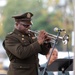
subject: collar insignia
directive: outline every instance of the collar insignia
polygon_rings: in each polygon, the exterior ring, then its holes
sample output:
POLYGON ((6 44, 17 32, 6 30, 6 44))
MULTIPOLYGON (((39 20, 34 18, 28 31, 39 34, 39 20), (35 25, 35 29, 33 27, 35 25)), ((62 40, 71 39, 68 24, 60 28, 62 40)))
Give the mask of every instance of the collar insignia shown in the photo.
POLYGON ((32 37, 32 39, 35 39, 37 37, 32 37))

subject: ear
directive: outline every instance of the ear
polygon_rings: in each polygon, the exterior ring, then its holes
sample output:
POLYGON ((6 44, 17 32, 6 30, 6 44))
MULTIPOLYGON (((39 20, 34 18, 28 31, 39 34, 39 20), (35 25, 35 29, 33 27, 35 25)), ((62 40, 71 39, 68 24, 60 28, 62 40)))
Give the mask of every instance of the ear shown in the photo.
POLYGON ((19 23, 18 22, 14 23, 16 24, 17 27, 19 23))

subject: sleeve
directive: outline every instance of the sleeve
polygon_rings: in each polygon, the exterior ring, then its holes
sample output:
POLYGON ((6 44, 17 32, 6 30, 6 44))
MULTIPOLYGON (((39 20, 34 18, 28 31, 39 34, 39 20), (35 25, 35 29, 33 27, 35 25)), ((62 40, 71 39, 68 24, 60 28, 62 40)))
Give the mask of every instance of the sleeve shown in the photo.
POLYGON ((49 51, 49 50, 51 47, 51 43, 49 42, 47 43, 43 43, 45 44, 41 45, 42 51, 40 53, 44 55, 46 55, 49 51))
POLYGON ((3 44, 4 48, 15 56, 21 59, 22 59, 32 56, 32 55, 40 52, 41 51, 41 47, 37 41, 33 42, 35 43, 30 44, 27 46, 23 46, 19 40, 13 36, 11 37, 9 36, 8 38, 7 36, 3 44))

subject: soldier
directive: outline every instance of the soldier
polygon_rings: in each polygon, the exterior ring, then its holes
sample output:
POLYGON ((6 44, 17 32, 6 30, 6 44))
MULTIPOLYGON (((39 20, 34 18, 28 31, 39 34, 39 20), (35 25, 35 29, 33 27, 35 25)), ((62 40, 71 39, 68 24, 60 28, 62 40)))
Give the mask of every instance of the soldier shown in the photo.
POLYGON ((30 12, 26 12, 26 13, 19 15, 11 17, 15 19, 15 24, 14 31, 11 32, 13 33, 10 33, 6 36, 4 41, 3 42, 3 46, 5 49, 10 61, 9 69, 7 73, 7 75, 38 75, 38 65, 39 67, 38 60, 38 53, 40 53, 44 55, 46 55, 48 53, 49 49, 51 46, 50 42, 46 43, 44 42, 50 40, 50 37, 48 37, 47 32, 43 30, 41 30, 38 34, 37 38, 36 38, 34 33, 32 32, 27 31, 31 28, 32 24, 32 19, 31 21, 33 14, 30 12))

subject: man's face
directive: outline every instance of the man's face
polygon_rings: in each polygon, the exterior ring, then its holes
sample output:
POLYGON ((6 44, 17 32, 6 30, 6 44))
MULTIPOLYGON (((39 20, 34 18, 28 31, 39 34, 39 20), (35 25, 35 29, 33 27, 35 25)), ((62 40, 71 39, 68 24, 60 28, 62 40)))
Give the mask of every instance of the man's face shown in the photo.
POLYGON ((16 25, 18 29, 18 30, 23 33, 23 34, 28 33, 28 29, 32 28, 31 27, 31 25, 30 25, 25 22, 26 23, 20 22, 16 25))

